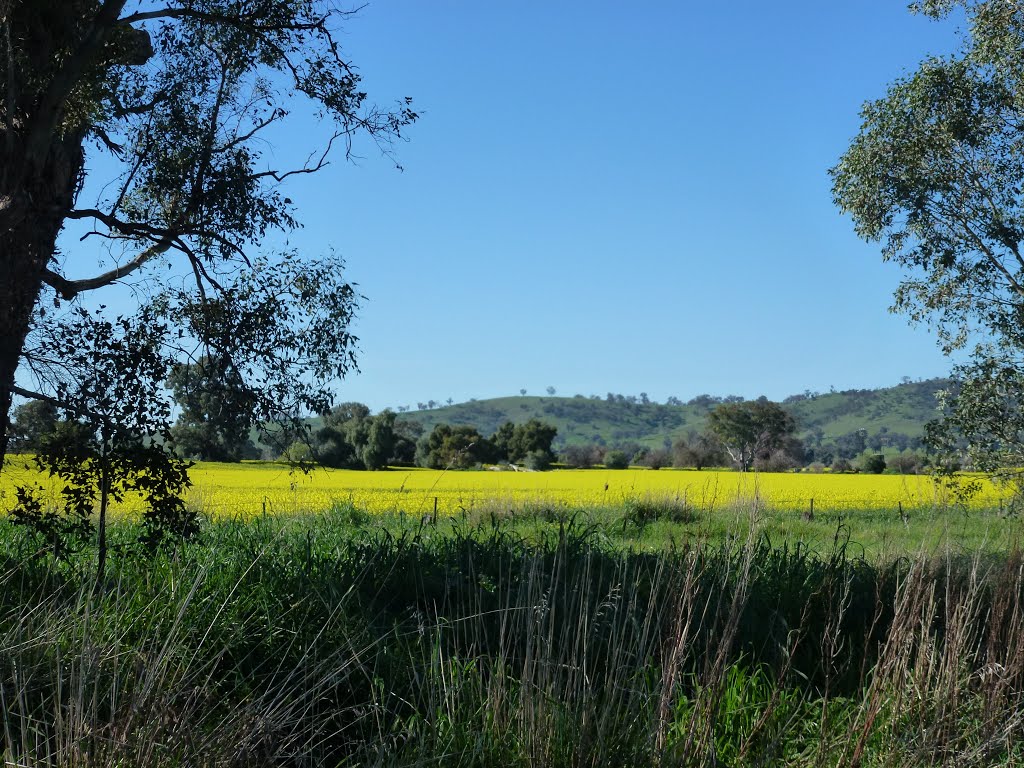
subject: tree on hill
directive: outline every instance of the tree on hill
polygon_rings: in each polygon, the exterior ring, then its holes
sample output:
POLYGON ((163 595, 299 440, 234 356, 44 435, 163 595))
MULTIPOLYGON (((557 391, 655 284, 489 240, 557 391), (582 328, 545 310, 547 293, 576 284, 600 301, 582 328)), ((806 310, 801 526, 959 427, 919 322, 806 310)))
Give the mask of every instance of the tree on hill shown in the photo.
POLYGON ((708 427, 718 438, 726 451, 741 471, 749 471, 757 457, 768 458, 773 452, 786 446, 787 440, 795 431, 795 422, 792 416, 778 404, 764 399, 753 401, 747 401, 719 404, 708 416, 708 427))
POLYGON ((967 34, 960 54, 928 58, 911 74, 893 82, 885 96, 863 105, 861 130, 832 171, 834 202, 853 218, 856 231, 865 240, 881 243, 883 257, 905 267, 905 277, 896 290, 894 308, 916 321, 927 320, 936 330, 943 351, 970 350, 970 361, 953 369, 961 383, 946 394, 944 420, 929 430, 932 446, 953 454, 966 442, 971 463, 981 469, 1013 473, 1024 464, 1024 415, 1020 395, 1024 388, 1024 251, 1024 132, 1020 131, 1024 115, 1024 58, 1024 19, 1017 4, 994 0, 932 0, 917 4, 917 11, 938 19, 958 9, 965 13, 967 34))
POLYGON ((269 0, 231 4, 216 0, 172 0, 128 10, 126 0, 13 0, 0 7, 6 58, 5 98, 0 101, 0 386, 0 460, 7 449, 13 395, 54 399, 63 361, 41 355, 40 338, 76 321, 73 314, 58 311, 65 303, 115 284, 134 281, 149 317, 159 320, 167 333, 152 343, 166 361, 189 361, 202 349, 231 360, 244 385, 252 424, 326 410, 331 400, 330 384, 352 368, 354 339, 348 330, 359 297, 343 279, 341 259, 284 254, 256 259, 251 253, 271 231, 289 231, 297 226, 296 212, 281 183, 323 168, 334 151, 346 152, 361 134, 387 148, 417 117, 406 100, 387 110, 369 105, 356 68, 337 43, 345 14, 322 0, 269 0), (269 133, 283 129, 300 110, 330 126, 319 147, 308 146, 310 162, 283 168, 267 150, 269 133), (106 242, 124 256, 106 268, 86 253, 58 254, 56 237, 64 229, 77 226, 84 237, 106 242), (15 385, 18 365, 37 375, 34 390, 15 385))

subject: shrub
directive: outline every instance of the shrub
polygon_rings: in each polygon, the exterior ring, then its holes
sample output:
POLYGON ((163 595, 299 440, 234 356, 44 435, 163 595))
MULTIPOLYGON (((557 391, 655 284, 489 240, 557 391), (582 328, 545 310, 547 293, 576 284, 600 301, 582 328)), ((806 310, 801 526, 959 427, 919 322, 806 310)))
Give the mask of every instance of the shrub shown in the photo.
POLYGON ((287 447, 281 457, 288 461, 296 463, 302 463, 312 461, 312 451, 309 445, 305 442, 297 440, 287 447))
POLYGON ((606 452, 604 463, 605 467, 609 469, 626 469, 629 465, 629 461, 627 455, 621 451, 614 450, 606 452))
POLYGON ((899 474, 917 474, 922 466, 922 462, 921 457, 914 453, 908 452, 904 452, 892 457, 888 464, 889 468, 899 474))
POLYGON ((867 454, 861 460, 860 467, 863 472, 873 474, 880 474, 886 470, 886 460, 882 454, 867 454))
POLYGON ((833 463, 830 470, 834 473, 842 473, 851 472, 853 468, 849 461, 844 458, 837 458, 833 463))
POLYGON ((658 469, 672 465, 672 455, 667 449, 652 449, 647 452, 642 461, 638 463, 651 469, 658 469))
POLYGON ((550 469, 551 463, 551 455, 547 451, 541 450, 535 450, 528 453, 524 459, 524 463, 527 469, 535 471, 544 471, 550 469))
POLYGON ((785 472, 800 466, 791 454, 784 450, 779 449, 774 451, 766 457, 759 457, 754 460, 754 469, 763 472, 785 472))
POLYGON ((565 447, 561 452, 561 459, 568 466, 574 468, 588 468, 599 462, 599 458, 597 446, 591 445, 571 445, 565 447))

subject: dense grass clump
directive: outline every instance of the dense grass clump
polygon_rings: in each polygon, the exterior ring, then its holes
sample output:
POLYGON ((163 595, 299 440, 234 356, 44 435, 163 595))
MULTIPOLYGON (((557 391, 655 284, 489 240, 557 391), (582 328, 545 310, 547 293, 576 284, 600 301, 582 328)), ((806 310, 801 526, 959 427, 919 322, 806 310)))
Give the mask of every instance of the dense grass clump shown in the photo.
MULTIPOLYGON (((984 557, 904 558, 885 564, 851 554, 841 528, 829 550, 818 553, 799 545, 776 547, 755 535, 711 544, 680 542, 654 553, 615 547, 599 528, 569 516, 528 536, 506 519, 426 520, 407 528, 385 526, 342 506, 327 515, 208 522, 200 539, 150 561, 132 550, 127 524, 114 531, 115 556, 97 585, 88 550, 70 562, 53 562, 25 533, 4 527, 0 574, 0 751, 9 763, 28 765, 652 765, 986 765, 1020 762, 1024 687, 1024 561, 1019 552, 984 557)), ((637 526, 686 510, 634 510, 637 526)))

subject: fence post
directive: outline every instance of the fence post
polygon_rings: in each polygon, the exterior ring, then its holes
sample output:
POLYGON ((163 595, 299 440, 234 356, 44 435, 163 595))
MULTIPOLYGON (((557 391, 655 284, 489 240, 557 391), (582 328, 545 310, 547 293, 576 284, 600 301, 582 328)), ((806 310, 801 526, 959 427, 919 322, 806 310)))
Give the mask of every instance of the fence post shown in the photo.
POLYGON ((814 518, 814 500, 812 496, 810 499, 809 510, 802 515, 803 518, 808 521, 812 521, 814 518))

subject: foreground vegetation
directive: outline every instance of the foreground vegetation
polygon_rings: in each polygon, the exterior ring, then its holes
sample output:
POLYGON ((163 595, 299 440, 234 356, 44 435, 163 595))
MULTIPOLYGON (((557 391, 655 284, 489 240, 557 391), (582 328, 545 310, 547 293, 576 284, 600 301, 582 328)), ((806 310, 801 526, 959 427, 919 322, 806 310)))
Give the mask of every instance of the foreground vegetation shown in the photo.
POLYGON ((820 553, 801 546, 774 547, 756 534, 712 544, 679 543, 654 554, 619 547, 593 525, 552 513, 531 539, 501 518, 422 521, 401 531, 344 504, 327 514, 208 521, 199 539, 149 561, 133 550, 134 534, 124 522, 111 530, 114 552, 104 579, 97 585, 89 549, 60 564, 40 554, 45 543, 9 526, 0 530, 0 658, 1 751, 6 762, 22 765, 611 765, 994 765, 1024 761, 1024 559, 1017 549, 975 558, 952 553, 869 563, 848 546, 843 531, 820 553))

